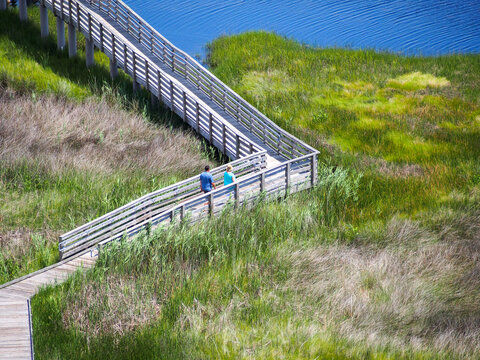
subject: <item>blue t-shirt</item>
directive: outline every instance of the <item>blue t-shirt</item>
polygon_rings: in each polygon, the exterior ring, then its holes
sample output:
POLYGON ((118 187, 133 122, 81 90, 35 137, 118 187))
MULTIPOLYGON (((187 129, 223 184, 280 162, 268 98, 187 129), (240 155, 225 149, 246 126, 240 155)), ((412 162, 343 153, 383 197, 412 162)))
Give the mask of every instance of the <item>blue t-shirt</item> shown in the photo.
POLYGON ((233 173, 231 172, 224 172, 224 186, 228 185, 232 183, 233 183, 235 178, 233 173))
POLYGON ((203 192, 204 191, 211 191, 212 189, 213 178, 212 175, 208 172, 203 172, 200 176, 200 180, 203 192))

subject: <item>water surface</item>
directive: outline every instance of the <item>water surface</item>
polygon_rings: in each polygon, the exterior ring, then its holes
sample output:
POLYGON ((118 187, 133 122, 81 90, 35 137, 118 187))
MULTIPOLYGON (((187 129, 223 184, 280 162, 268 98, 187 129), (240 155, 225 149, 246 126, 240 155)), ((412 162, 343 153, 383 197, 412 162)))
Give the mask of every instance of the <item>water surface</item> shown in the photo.
POLYGON ((189 0, 125 0, 128 5, 177 46, 192 55, 204 55, 204 44, 223 34, 234 34, 248 30, 270 30, 313 45, 361 48, 371 48, 418 55, 435 55, 453 53, 480 53, 480 0, 458 0, 454 1, 430 0, 393 0, 387 1, 357 0, 189 0))

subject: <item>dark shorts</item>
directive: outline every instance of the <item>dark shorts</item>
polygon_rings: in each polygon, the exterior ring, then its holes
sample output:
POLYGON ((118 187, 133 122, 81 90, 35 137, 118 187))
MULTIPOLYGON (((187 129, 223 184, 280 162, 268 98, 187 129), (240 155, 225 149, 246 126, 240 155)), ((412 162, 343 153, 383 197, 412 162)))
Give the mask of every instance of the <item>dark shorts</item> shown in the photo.
POLYGON ((208 193, 212 191, 213 190, 203 190, 204 193, 208 193))

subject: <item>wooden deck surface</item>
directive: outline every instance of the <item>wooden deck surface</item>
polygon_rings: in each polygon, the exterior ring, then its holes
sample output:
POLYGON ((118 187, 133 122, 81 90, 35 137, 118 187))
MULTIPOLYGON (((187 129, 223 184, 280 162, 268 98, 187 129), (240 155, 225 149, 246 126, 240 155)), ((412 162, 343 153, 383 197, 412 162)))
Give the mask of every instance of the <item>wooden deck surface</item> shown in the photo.
POLYGON ((78 257, 56 264, 45 269, 40 270, 27 276, 0 286, 0 360, 9 359, 33 359, 33 340, 31 337, 31 321, 29 305, 29 299, 44 285, 62 282, 71 274, 79 269, 83 268, 87 269, 93 266, 97 258, 97 254, 96 250, 92 250, 78 257))

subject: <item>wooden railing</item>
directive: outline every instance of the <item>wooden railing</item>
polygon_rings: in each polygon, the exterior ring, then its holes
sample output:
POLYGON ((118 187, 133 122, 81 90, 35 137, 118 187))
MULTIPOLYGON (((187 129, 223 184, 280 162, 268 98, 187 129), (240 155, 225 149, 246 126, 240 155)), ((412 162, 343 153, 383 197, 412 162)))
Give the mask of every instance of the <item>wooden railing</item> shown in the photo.
POLYGON ((263 149, 246 137, 180 82, 166 72, 151 59, 143 53, 138 51, 128 40, 114 32, 112 27, 105 25, 100 17, 90 10, 87 1, 77 0, 41 0, 41 5, 46 6, 58 17, 74 26, 121 67, 136 82, 144 86, 166 104, 196 131, 207 139, 216 147, 231 159, 236 159, 263 150, 263 149))
MULTIPOLYGON (((60 236, 59 249, 62 259, 101 242, 107 242, 121 237, 125 232, 129 234, 132 229, 143 228, 148 222, 153 223, 157 217, 168 209, 184 201, 196 196, 200 193, 199 177, 196 176, 146 195, 96 219, 69 232, 60 236)), ((234 167, 237 178, 241 182, 248 174, 259 172, 266 167, 266 150, 229 163, 234 167)), ((212 175, 217 186, 221 186, 223 182, 223 174, 225 170, 225 165, 211 170, 212 175)))
MULTIPOLYGON (((126 236, 129 237, 150 226, 157 226, 179 220, 195 222, 209 214, 214 215, 223 210, 230 201, 233 206, 248 204, 263 196, 277 196, 311 187, 316 183, 317 169, 317 151, 279 127, 243 99, 186 53, 177 48, 144 21, 120 0, 41 0, 41 5, 50 9, 57 16, 84 34, 90 44, 94 44, 111 59, 111 65, 120 67, 131 76, 135 84, 140 84, 162 101, 216 147, 231 159, 237 159, 234 164, 238 178, 236 183, 218 189, 206 194, 199 194, 199 177, 194 177, 147 195, 65 234, 60 237, 59 248, 62 259, 71 256, 85 249, 126 236), (267 155, 287 160, 269 169, 265 169, 267 155)), ((221 184, 222 167, 212 171, 216 180, 221 184)))
POLYGON ((212 191, 206 194, 202 194, 176 205, 140 223, 135 224, 116 236, 96 242, 101 245, 124 236, 128 238, 137 234, 148 226, 156 227, 161 226, 166 226, 174 222, 178 223, 182 221, 192 224, 206 217, 216 215, 225 209, 230 203, 232 207, 246 206, 250 205, 260 198, 276 197, 282 194, 288 194, 313 187, 316 182, 316 153, 287 161, 271 169, 265 169, 259 173, 255 173, 245 177, 239 181, 212 191))
POLYGON ((225 111, 242 124, 245 128, 278 154, 285 158, 290 159, 308 154, 316 150, 279 127, 254 107, 247 102, 202 66, 192 57, 176 47, 141 18, 136 13, 120 0, 89 0, 90 4, 107 15, 144 46, 145 50, 160 60, 174 72, 179 75, 205 94, 225 111))

